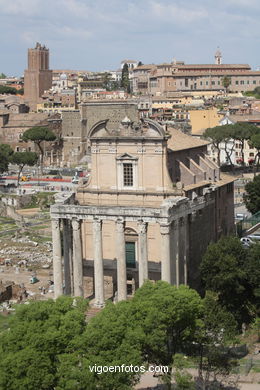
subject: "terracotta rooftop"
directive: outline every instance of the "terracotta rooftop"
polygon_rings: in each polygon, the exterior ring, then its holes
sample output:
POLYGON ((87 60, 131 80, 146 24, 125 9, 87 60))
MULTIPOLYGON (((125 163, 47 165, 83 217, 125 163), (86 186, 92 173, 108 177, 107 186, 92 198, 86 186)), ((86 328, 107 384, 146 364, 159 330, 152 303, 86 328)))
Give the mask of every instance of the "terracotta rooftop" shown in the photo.
POLYGON ((156 65, 152 64, 146 64, 148 65, 143 65, 137 66, 134 70, 133 68, 133 72, 135 72, 142 69, 146 70, 144 69, 150 70, 148 69, 156 68, 156 65))
MULTIPOLYGON (((214 76, 220 76, 227 75, 227 74, 231 76, 260 76, 260 71, 233 71, 229 73, 226 71, 225 73, 220 70, 218 72, 217 70, 211 71, 210 71, 206 69, 205 70, 204 72, 195 71, 193 72, 184 72, 179 71, 175 73, 174 73, 170 75, 176 77, 195 76, 202 76, 204 75, 209 76, 207 75, 214 76)), ((166 75, 161 75, 164 76, 166 75)))
POLYGON ((125 59, 126 60, 122 60, 121 63, 121 64, 126 63, 137 63, 137 61, 135 60, 125 59))
POLYGON ((249 65, 247 64, 220 64, 222 65, 214 64, 185 64, 183 65, 178 65, 177 67, 181 69, 185 69, 185 68, 189 69, 196 68, 210 68, 219 69, 234 68, 234 69, 238 68, 251 69, 249 65))
POLYGON ((167 129, 171 136, 171 137, 168 141, 168 148, 172 150, 173 151, 177 151, 204 146, 209 144, 209 142, 198 138, 193 137, 189 135, 185 134, 179 130, 176 129, 172 127, 168 127, 167 129))
POLYGON ((195 189, 199 187, 210 185, 214 185, 220 187, 229 183, 231 183, 235 181, 235 178, 232 176, 221 172, 221 175, 220 180, 216 181, 207 181, 205 180, 200 182, 196 184, 191 184, 183 187, 184 191, 189 191, 195 189))

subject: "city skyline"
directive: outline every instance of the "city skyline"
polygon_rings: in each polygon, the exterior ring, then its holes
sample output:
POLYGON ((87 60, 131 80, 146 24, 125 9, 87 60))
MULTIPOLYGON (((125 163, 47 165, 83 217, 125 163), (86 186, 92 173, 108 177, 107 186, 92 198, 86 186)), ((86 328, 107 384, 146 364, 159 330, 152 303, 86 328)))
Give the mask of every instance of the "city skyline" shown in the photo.
POLYGON ((93 2, 86 0, 57 0, 54 4, 49 0, 43 2, 39 0, 14 0, 8 3, 4 0, 0 0, 1 12, 0 19, 2 56, 0 72, 10 75, 22 75, 27 66, 27 49, 34 47, 37 40, 50 48, 50 69, 69 69, 94 71, 118 69, 121 61, 126 58, 149 63, 171 62, 173 58, 190 63, 214 63, 214 55, 218 46, 223 53, 223 63, 248 63, 254 70, 260 65, 260 61, 255 49, 259 44, 259 36, 257 32, 257 24, 260 13, 260 3, 256 0, 220 0, 216 5, 204 0, 197 0, 196 5, 190 0, 184 3, 178 0, 144 0, 140 3, 136 0, 112 0, 108 2, 101 0, 93 2))

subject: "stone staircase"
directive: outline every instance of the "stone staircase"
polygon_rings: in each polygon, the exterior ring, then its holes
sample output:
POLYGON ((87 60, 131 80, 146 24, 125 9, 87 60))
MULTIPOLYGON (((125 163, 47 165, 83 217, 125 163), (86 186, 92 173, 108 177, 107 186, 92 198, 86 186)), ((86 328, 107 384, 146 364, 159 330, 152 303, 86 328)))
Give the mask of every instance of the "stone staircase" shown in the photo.
POLYGON ((86 313, 86 322, 89 322, 91 318, 95 317, 102 309, 100 308, 98 308, 91 306, 90 307, 86 313))

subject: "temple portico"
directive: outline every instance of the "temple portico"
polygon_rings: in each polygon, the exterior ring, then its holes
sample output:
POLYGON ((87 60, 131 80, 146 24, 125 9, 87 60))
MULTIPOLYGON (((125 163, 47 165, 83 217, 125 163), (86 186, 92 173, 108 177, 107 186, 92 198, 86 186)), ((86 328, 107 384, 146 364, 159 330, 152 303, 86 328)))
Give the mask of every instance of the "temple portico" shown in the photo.
POLYGON ((181 283, 187 284, 187 277, 189 257, 189 244, 187 239, 189 234, 190 222, 189 214, 197 212, 205 206, 205 198, 193 202, 183 196, 168 200, 159 208, 148 208, 115 206, 111 207, 101 206, 97 208, 92 206, 80 206, 57 203, 52 208, 53 252, 54 277, 54 287, 55 297, 65 294, 76 296, 84 296, 84 261, 88 259, 88 265, 92 260, 94 271, 94 288, 95 306, 103 307, 105 301, 104 284, 104 255, 103 246, 108 238, 103 233, 103 225, 109 223, 110 229, 114 231, 114 255, 112 259, 116 261, 116 296, 119 301, 127 299, 127 273, 128 267, 134 267, 138 275, 139 288, 149 277, 149 268, 148 253, 152 250, 151 245, 152 239, 148 233, 151 227, 158 226, 160 234, 160 247, 158 252, 161 256, 157 260, 160 266, 158 270, 158 278, 178 286, 181 283), (132 244, 136 244, 135 265, 127 264, 127 231, 134 231, 131 225, 135 224, 137 240, 132 240, 132 244), (88 231, 92 238, 88 242, 84 236, 84 227, 86 223, 91 226, 88 231), (84 242, 92 243, 92 248, 83 247, 84 242), (63 240, 61 239, 63 231, 63 240))

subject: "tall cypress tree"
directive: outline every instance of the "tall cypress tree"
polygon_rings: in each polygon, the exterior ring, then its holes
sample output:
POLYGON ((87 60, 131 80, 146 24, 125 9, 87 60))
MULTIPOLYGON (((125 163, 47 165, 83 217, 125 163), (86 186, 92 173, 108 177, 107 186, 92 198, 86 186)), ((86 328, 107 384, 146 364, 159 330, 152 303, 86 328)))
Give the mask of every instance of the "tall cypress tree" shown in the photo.
POLYGON ((129 71, 127 63, 125 63, 122 69, 121 86, 126 92, 130 93, 130 86, 129 75, 129 71))

